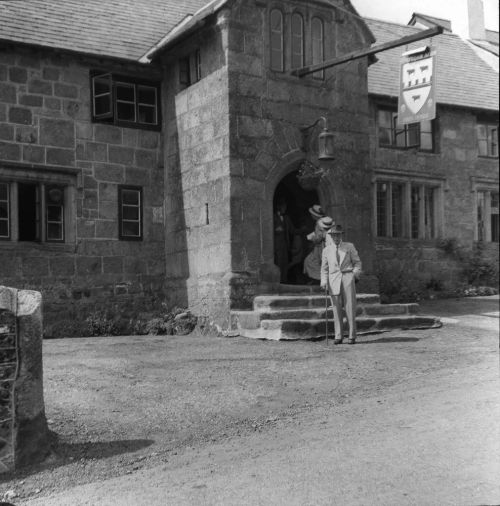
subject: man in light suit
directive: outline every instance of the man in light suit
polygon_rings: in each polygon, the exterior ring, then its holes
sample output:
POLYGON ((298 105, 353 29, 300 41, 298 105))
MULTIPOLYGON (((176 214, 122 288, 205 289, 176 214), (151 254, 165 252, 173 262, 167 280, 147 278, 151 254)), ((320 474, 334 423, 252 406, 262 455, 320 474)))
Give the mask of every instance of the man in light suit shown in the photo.
POLYGON ((357 251, 352 243, 342 242, 343 232, 341 225, 336 225, 328 231, 333 241, 327 245, 322 253, 321 276, 320 286, 324 289, 328 286, 333 308, 335 331, 334 344, 340 344, 343 340, 343 308, 344 306, 349 327, 348 344, 354 344, 356 339, 356 297, 355 280, 360 277, 362 265, 357 251))

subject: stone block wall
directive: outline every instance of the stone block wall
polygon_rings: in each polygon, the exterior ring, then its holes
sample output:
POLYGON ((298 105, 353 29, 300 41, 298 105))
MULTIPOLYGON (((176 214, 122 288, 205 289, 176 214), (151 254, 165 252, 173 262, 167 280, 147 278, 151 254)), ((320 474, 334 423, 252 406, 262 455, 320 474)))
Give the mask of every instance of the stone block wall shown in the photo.
POLYGON ((39 292, 20 290, 0 286, 0 473, 14 470, 23 466, 32 464, 45 458, 49 450, 49 437, 45 413, 43 395, 42 334, 41 296, 39 292))
POLYGON ((91 122, 90 71, 95 69, 154 80, 161 79, 159 71, 151 66, 146 70, 132 66, 45 51, 10 47, 0 52, 0 179, 5 180, 35 180, 39 177, 67 184, 69 190, 70 222, 65 244, 6 241, 0 241, 0 277, 4 283, 18 287, 40 290, 44 295, 47 329, 57 320, 83 319, 96 308, 109 309, 127 318, 146 309, 163 297, 164 252, 163 165, 161 132, 91 122), (118 185, 142 186, 143 192, 143 241, 123 241, 118 238, 118 185))
MULTIPOLYGON (((284 72, 271 71, 269 61, 269 7, 267 2, 237 1, 226 21, 229 37, 229 63, 231 179, 231 205, 232 271, 241 278, 241 284, 248 284, 246 290, 233 291, 232 307, 247 307, 253 290, 261 291, 268 289, 267 285, 277 281, 273 247, 273 198, 277 185, 288 174, 296 170, 305 159, 327 168, 328 174, 317 186, 321 205, 347 230, 346 239, 356 243, 368 273, 372 270, 372 253, 369 148, 369 110, 367 96, 367 61, 361 60, 326 71, 324 80, 317 80, 309 76, 298 78, 290 75, 289 61, 284 72), (321 130, 322 124, 312 130, 308 139, 303 136, 302 129, 314 123, 321 116, 328 118, 328 126, 335 136, 335 162, 317 162, 317 137, 321 130)), ((330 5, 284 2, 277 5, 289 15, 297 8, 307 22, 314 15, 321 16, 325 23, 325 59, 363 47, 371 42, 370 34, 364 26, 330 5)), ((310 41, 306 42, 306 54, 310 49, 310 41)))
POLYGON ((224 315, 228 308, 228 284, 224 277, 231 269, 231 239, 229 225, 231 221, 230 196, 229 108, 225 41, 220 26, 216 25, 202 31, 177 47, 174 53, 165 55, 165 97, 164 110, 166 143, 165 156, 166 177, 165 183, 166 232, 165 243, 166 265, 166 293, 172 304, 187 305, 196 313, 202 315, 224 315), (178 59, 200 50, 202 79, 185 88, 179 84, 178 59))
MULTIPOLYGON (((440 178, 443 182, 442 234, 440 238, 431 240, 416 239, 410 240, 382 238, 376 238, 376 259, 378 267, 385 271, 390 270, 395 274, 404 272, 406 276, 426 283, 432 280, 439 280, 446 288, 452 288, 465 282, 461 273, 462 268, 452 256, 445 254, 439 246, 441 239, 455 239, 463 248, 473 249, 476 217, 475 185, 477 181, 489 181, 498 186, 498 159, 477 157, 476 117, 482 112, 438 105, 436 125, 436 149, 434 153, 420 152, 415 149, 403 150, 383 148, 378 147, 376 124, 376 102, 373 98, 371 102, 371 153, 374 171, 395 171, 411 179, 440 178)), ((486 243, 483 255, 495 266, 498 262, 498 243, 486 243)))

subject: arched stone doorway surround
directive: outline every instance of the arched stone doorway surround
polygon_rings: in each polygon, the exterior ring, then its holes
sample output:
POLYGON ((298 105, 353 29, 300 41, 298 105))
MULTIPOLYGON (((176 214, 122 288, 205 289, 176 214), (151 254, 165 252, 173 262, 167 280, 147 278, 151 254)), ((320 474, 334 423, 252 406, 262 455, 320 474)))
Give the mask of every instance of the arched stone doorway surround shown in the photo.
MULTIPOLYGON (((274 250, 273 203, 276 190, 279 184, 287 175, 298 170, 300 166, 308 157, 306 153, 300 149, 296 149, 288 152, 276 160, 269 170, 265 180, 264 205, 261 210, 261 240, 262 262, 260 272, 261 282, 279 282, 279 269, 274 263, 274 250)), ((319 199, 319 203, 324 209, 327 214, 332 207, 336 197, 334 187, 327 177, 322 177, 316 188, 319 199)))

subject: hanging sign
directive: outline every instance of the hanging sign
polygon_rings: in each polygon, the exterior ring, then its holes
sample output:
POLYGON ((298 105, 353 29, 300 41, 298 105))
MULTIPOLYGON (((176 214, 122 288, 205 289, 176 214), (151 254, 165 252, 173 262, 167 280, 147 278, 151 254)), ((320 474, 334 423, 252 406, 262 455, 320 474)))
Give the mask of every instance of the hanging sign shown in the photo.
POLYGON ((398 125, 404 125, 434 119, 436 115, 435 86, 435 51, 431 51, 431 47, 426 46, 404 53, 401 64, 400 77, 400 87, 398 107, 398 116, 397 121, 398 125))

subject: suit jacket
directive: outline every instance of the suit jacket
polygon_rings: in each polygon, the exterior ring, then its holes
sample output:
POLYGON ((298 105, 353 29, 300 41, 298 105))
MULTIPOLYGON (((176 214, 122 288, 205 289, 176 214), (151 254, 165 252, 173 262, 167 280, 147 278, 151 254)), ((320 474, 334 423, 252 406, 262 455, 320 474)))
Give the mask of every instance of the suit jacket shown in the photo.
POLYGON ((357 251, 352 243, 342 242, 338 247, 339 253, 340 265, 337 261, 336 256, 336 246, 334 243, 330 244, 323 249, 321 269, 321 286, 326 286, 328 281, 330 293, 334 295, 339 295, 342 282, 346 285, 351 285, 354 277, 358 277, 361 273, 362 265, 357 251))

